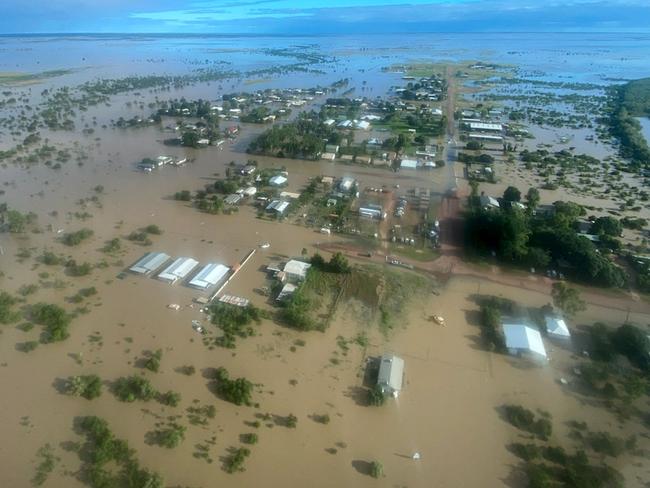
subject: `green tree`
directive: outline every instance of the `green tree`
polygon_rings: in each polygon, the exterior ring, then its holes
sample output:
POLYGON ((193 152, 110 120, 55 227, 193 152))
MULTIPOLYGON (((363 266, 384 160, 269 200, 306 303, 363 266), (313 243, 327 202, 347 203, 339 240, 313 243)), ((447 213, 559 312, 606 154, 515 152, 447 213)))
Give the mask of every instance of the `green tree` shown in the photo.
POLYGON ((552 296, 554 304, 566 314, 572 316, 581 311, 586 310, 586 304, 580 297, 578 290, 567 286, 564 282, 558 282, 553 284, 552 291, 552 296))
POLYGON ((535 210, 539 204, 540 200, 540 196, 539 192, 536 188, 532 187, 528 191, 526 197, 526 202, 527 209, 530 213, 535 210))
POLYGON ((521 199, 521 194, 520 190, 513 186, 508 186, 504 192, 503 197, 504 200, 510 202, 519 202, 521 199))

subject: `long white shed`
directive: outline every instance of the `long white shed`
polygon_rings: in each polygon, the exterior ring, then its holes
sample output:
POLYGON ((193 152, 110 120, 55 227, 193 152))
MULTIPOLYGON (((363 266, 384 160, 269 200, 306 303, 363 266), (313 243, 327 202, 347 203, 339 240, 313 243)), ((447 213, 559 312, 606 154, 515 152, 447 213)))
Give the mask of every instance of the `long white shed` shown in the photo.
POLYGON ((203 267, 199 272, 189 283, 190 286, 204 290, 206 290, 222 281, 229 271, 231 269, 224 265, 217 263, 210 263, 203 267))
POLYGON ((179 257, 159 274, 158 273, 158 278, 169 283, 174 283, 178 280, 184 279, 199 263, 192 258, 186 257, 179 257))

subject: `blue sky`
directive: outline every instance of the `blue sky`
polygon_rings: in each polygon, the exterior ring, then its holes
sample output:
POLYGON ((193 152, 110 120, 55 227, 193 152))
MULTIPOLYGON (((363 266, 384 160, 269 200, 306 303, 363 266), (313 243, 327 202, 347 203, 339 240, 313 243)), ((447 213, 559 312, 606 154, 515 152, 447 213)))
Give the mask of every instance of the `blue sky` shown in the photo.
POLYGON ((573 31, 650 32, 650 0, 368 0, 146 0, 0 0, 2 4, 0 20, 0 33, 109 32, 298 34, 413 32, 470 32, 573 31))

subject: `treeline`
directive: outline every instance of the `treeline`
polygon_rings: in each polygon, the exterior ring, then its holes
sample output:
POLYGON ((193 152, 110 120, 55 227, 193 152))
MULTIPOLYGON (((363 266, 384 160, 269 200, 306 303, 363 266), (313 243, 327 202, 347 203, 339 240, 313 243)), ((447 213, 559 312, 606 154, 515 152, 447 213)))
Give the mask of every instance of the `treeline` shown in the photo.
POLYGON ((552 265, 561 269, 575 280, 594 285, 609 287, 624 287, 627 283, 627 276, 623 270, 607 257, 607 250, 617 247, 620 242, 613 236, 609 234, 609 226, 604 223, 596 227, 602 232, 600 249, 590 240, 578 234, 575 229, 578 217, 586 212, 580 206, 571 202, 555 202, 549 212, 534 212, 535 205, 529 205, 523 209, 509 203, 513 200, 517 201, 518 190, 508 188, 500 208, 481 208, 478 196, 470 196, 470 205, 466 216, 465 235, 467 248, 480 255, 489 255, 493 253, 503 262, 524 267, 530 267, 543 270, 552 265))
POLYGON ((648 167, 650 163, 650 148, 641 130, 641 126, 636 117, 650 116, 650 78, 635 80, 621 86, 614 87, 612 91, 611 114, 609 121, 612 134, 619 139, 620 143, 622 156, 630 159, 633 167, 648 167))

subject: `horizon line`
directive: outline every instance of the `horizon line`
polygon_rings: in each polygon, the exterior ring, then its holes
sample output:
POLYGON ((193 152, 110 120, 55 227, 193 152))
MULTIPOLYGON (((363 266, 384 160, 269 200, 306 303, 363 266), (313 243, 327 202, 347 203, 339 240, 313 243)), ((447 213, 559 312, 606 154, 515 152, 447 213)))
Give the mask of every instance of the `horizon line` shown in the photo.
POLYGON ((0 33, 0 37, 57 36, 120 36, 137 35, 160 36, 215 36, 228 37, 232 36, 261 37, 269 36, 278 37, 294 37, 298 36, 305 37, 348 36, 397 34, 411 34, 415 35, 432 34, 623 34, 650 35, 650 30, 644 31, 575 30, 559 31, 491 31, 469 30, 465 31, 417 31, 364 32, 358 33, 347 32, 333 33, 303 33, 299 32, 293 33, 249 33, 245 32, 237 33, 193 32, 73 32, 48 32, 0 33))

